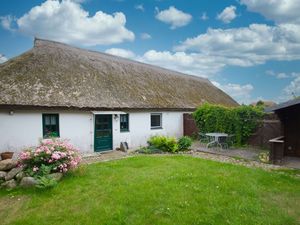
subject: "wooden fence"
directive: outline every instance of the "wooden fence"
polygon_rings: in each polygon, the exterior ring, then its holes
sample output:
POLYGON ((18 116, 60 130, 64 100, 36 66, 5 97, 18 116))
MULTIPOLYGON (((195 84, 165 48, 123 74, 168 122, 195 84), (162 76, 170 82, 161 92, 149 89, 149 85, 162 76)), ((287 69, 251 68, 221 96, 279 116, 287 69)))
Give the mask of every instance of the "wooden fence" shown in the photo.
POLYGON ((186 113, 184 113, 183 116, 183 132, 185 136, 193 136, 198 135, 198 129, 194 120, 192 116, 192 114, 186 113))
POLYGON ((252 146, 255 146, 270 149, 271 146, 269 140, 281 136, 283 131, 282 132, 282 127, 281 122, 275 114, 266 114, 261 124, 257 129, 250 137, 248 140, 248 144, 252 146))
MULTIPOLYGON (((282 126, 280 121, 275 114, 267 114, 264 118, 261 124, 258 128, 250 137, 248 141, 248 144, 252 146, 270 149, 270 145, 269 140, 277 137, 282 135, 282 126)), ((185 113, 183 116, 183 125, 184 135, 191 136, 196 135, 200 132, 199 131, 193 118, 191 114, 185 113)))

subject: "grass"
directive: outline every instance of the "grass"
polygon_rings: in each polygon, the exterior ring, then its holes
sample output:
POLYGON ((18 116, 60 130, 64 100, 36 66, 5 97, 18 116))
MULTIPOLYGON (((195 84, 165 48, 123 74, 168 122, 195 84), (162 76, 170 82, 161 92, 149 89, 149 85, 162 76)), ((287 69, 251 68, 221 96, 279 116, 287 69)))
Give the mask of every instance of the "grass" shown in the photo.
POLYGON ((73 224, 128 224, 132 225, 175 224, 183 225, 204 224, 210 225, 221 224, 232 224, 251 225, 256 224, 271 225, 283 225, 300 224, 300 179, 289 175, 216 162, 185 156, 139 156, 120 160, 87 165, 64 178, 62 182, 54 188, 49 190, 30 190, 0 191, 0 212, 1 224, 73 224))

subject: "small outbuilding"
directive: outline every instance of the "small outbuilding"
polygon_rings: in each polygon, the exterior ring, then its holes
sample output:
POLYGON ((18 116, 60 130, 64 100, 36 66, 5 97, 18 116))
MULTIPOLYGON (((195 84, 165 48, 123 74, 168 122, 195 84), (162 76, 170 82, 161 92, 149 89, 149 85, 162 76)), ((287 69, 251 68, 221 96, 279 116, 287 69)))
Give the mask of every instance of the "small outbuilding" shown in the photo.
POLYGON ((282 136, 270 140, 271 144, 271 153, 270 158, 273 163, 280 163, 286 157, 300 157, 300 99, 296 99, 294 100, 288 101, 267 109, 266 112, 274 112, 279 118, 282 124, 281 129, 282 136))

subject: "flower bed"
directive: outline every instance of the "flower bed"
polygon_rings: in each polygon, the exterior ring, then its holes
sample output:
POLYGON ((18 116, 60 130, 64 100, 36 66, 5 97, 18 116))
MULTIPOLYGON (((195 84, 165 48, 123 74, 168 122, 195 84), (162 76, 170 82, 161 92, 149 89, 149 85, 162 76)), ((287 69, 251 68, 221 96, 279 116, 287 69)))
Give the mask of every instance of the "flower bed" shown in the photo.
POLYGON ((60 139, 45 139, 36 147, 27 149, 20 153, 18 163, 16 168, 6 168, 12 171, 2 171, 2 177, 3 177, 1 186, 9 188, 13 188, 19 185, 24 187, 28 187, 35 186, 42 188, 54 186, 62 177, 66 173, 70 170, 77 167, 81 160, 80 156, 77 149, 71 144, 68 141, 60 139))
POLYGON ((50 172, 56 172, 65 173, 72 168, 75 168, 79 163, 81 159, 76 148, 67 141, 59 139, 43 139, 40 145, 35 148, 26 150, 21 153, 19 157, 20 159, 20 164, 26 168, 24 171, 31 175, 44 175, 46 169, 50 172))

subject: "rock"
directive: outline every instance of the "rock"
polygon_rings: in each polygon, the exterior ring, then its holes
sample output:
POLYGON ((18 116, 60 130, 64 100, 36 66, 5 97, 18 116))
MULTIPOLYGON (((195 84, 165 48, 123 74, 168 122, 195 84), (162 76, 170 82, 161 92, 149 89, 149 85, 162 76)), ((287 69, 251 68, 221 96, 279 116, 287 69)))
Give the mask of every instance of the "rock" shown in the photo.
POLYGON ((4 171, 9 170, 16 167, 17 163, 17 161, 15 160, 9 159, 4 160, 0 161, 0 171, 4 171))
POLYGON ((38 182, 35 178, 31 177, 23 177, 20 183, 20 186, 23 187, 33 187, 38 184, 38 182))
POLYGON ((18 173, 15 177, 17 181, 20 181, 24 176, 25 178, 25 173, 22 171, 18 173))
POLYGON ((23 170, 23 168, 21 167, 18 167, 14 168, 8 172, 6 176, 5 175, 5 180, 7 181, 13 179, 17 174, 23 170))
POLYGON ((0 180, 5 180, 5 175, 6 177, 7 172, 1 171, 0 172, 0 180))
POLYGON ((16 187, 17 187, 17 182, 13 179, 8 181, 7 181, 1 184, 1 188, 2 187, 9 189, 12 189, 16 187))
POLYGON ((120 151, 127 152, 128 148, 128 146, 127 142, 121 142, 120 147, 120 151))
POLYGON ((62 179, 63 175, 62 173, 53 173, 46 176, 49 178, 51 178, 57 181, 60 181, 62 179))

